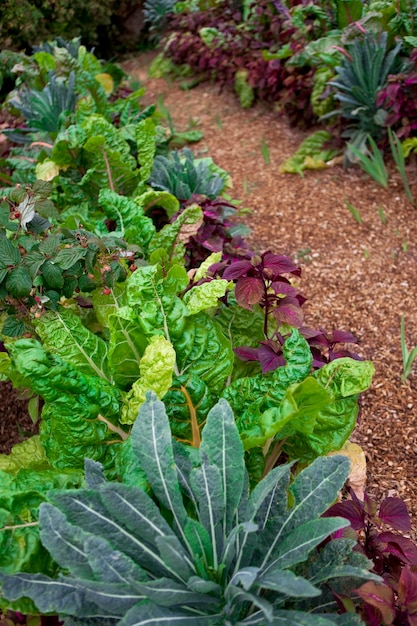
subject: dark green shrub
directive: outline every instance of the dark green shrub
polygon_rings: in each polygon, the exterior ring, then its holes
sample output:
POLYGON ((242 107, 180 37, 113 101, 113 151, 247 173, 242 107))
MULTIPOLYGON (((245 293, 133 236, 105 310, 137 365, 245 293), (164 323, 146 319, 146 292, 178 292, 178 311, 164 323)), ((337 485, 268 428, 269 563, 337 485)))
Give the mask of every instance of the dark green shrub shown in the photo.
POLYGON ((114 0, 91 0, 87 2, 80 0, 3 0, 0 9, 0 47, 18 50, 29 49, 45 40, 60 37, 71 39, 80 36, 84 45, 96 47, 101 56, 110 56, 116 49, 131 47, 137 44, 143 25, 135 18, 135 28, 130 27, 134 16, 141 15, 141 1, 125 0, 121 2, 114 0))

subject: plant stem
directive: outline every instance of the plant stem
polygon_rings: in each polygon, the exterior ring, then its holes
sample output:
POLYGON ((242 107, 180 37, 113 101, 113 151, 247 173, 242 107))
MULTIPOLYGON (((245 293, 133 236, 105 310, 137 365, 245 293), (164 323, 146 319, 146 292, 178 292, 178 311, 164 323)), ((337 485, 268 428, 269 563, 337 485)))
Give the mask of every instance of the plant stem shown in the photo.
POLYGON ((40 525, 38 521, 34 522, 17 525, 3 526, 5 527, 0 528, 0 532, 7 530, 13 530, 21 528, 32 527, 40 525))
POLYGON ((104 149, 101 149, 101 150, 106 167, 107 174, 109 182, 109 186, 112 192, 116 191, 115 190, 111 172, 110 165, 108 160, 107 155, 104 149))
POLYGON ((123 441, 127 439, 129 437, 129 433, 127 433, 120 428, 116 426, 113 424, 103 416, 99 413, 96 419, 101 422, 105 423, 109 430, 119 435, 123 441))
POLYGON ((272 470, 281 454, 283 446, 286 442, 286 438, 282 439, 283 440, 276 441, 271 452, 268 456, 265 465, 264 471, 262 477, 263 478, 272 470))

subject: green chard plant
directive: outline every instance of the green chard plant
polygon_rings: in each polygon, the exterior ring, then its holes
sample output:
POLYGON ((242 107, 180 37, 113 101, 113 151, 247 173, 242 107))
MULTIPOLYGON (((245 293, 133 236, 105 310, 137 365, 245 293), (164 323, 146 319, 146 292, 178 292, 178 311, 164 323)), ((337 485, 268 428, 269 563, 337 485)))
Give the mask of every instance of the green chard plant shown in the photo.
POLYGON ((122 625, 171 623, 216 625, 275 624, 326 626, 332 624, 361 624, 360 619, 353 613, 340 616, 336 599, 339 594, 346 596, 363 579, 380 580, 369 572, 370 562, 358 552, 352 551, 353 540, 332 538, 319 552, 316 547, 349 523, 338 517, 320 517, 334 500, 348 475, 349 461, 343 457, 320 458, 291 481, 291 463, 273 469, 249 494, 242 444, 232 411, 223 399, 209 411, 199 450, 184 447, 172 441, 169 420, 162 403, 150 392, 132 431, 131 437, 134 454, 148 484, 147 492, 133 484, 107 482, 100 464, 86 459, 86 487, 74 490, 55 489, 40 507, 41 540, 44 546, 62 568, 56 579, 37 574, 1 575, 4 596, 9 599, 30 598, 42 613, 58 613, 66 623, 89 624, 93 621, 122 625))

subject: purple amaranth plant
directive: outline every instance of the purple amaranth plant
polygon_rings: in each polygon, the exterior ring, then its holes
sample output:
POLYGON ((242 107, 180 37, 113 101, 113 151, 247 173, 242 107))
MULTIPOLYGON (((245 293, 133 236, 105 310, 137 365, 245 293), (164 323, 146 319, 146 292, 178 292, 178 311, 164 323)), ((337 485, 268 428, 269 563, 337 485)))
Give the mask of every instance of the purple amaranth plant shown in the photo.
POLYGON ((388 114, 385 121, 385 125, 397 131, 397 136, 403 139, 417 135, 417 51, 413 51, 410 56, 411 66, 409 71, 389 76, 386 84, 382 90, 378 93, 377 100, 377 106, 386 110, 388 114))
POLYGON ((187 243, 185 256, 187 269, 197 268, 211 253, 222 252, 222 259, 226 261, 232 261, 249 258, 253 253, 244 237, 250 233, 250 229, 243 224, 236 222, 238 211, 235 205, 220 197, 213 200, 202 196, 193 195, 186 205, 197 202, 203 212, 203 222, 198 231, 187 243))
POLYGON ((417 548, 411 539, 400 534, 410 532, 411 522, 406 505, 400 498, 392 497, 385 498, 378 507, 375 501, 366 494, 363 502, 358 499, 353 490, 349 491, 351 498, 331 506, 323 516, 340 516, 348 519, 356 534, 357 542, 355 549, 373 561, 373 571, 382 577, 381 584, 370 580, 357 589, 357 594, 365 604, 360 610, 367 626, 417 626, 417 574, 411 569, 417 567, 417 548))
POLYGON ((258 361, 264 373, 273 371, 286 363, 281 350, 287 334, 286 330, 294 327, 299 329, 310 345, 313 357, 313 368, 319 368, 326 363, 342 356, 357 356, 339 348, 339 343, 355 343, 356 341, 352 334, 341 331, 326 333, 323 329, 315 330, 304 326, 304 315, 301 308, 306 299, 291 282, 287 275, 301 276, 301 269, 285 256, 267 251, 260 255, 255 254, 243 260, 234 262, 227 265, 223 262, 211 268, 213 272, 221 274, 224 279, 236 281, 235 294, 237 304, 251 311, 255 305, 263 309, 264 317, 263 333, 265 338, 258 347, 240 346, 235 348, 235 353, 242 361, 258 361))

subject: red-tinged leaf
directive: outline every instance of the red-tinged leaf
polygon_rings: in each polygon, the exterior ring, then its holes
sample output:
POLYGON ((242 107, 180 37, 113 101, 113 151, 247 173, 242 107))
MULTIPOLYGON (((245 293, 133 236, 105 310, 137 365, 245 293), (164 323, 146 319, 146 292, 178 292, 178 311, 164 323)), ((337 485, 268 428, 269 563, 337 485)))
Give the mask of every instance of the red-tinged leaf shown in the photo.
POLYGON ((385 549, 382 550, 395 556, 405 563, 412 565, 417 565, 417 547, 409 538, 390 532, 383 532, 378 537, 378 542, 385 544, 385 549))
POLYGON ((251 310, 252 305, 257 304, 261 301, 264 294, 264 286, 261 279, 253 277, 243 277, 236 282, 235 295, 238 304, 244 308, 251 310))
POLYGON ((379 509, 378 515, 381 520, 395 529, 406 532, 411 529, 411 523, 409 514, 405 503, 400 498, 388 497, 383 500, 379 509))
POLYGON ((274 310, 274 315, 279 322, 289 324, 294 327, 298 328, 302 325, 304 318, 303 311, 297 305, 293 304, 282 304, 274 310))
POLYGON ((348 520, 354 530, 362 530, 365 525, 365 513, 363 507, 359 506, 352 500, 345 500, 330 507, 323 515, 323 517, 332 517, 339 516, 348 520))
POLYGON ((407 618, 408 622, 408 626, 417 626, 417 613, 413 613, 413 614, 408 613, 407 618))
POLYGON ((381 626, 381 614, 379 610, 373 606, 369 605, 370 604, 365 604, 361 610, 362 619, 367 626, 381 626))
MULTIPOLYGON (((263 373, 266 373, 270 371, 275 371, 279 367, 285 365, 285 359, 282 352, 277 352, 274 347, 265 342, 266 343, 262 342, 258 350, 259 360, 263 373)), ((280 350, 280 346, 277 346, 278 350, 280 350)))
POLYGON ((331 333, 331 334, 330 338, 333 343, 358 343, 358 341, 352 333, 340 330, 336 330, 331 333))
POLYGON ((284 279, 278 280, 271 283, 271 287, 276 295, 293 296, 297 296, 297 290, 289 282, 284 279))
POLYGON ((395 599, 393 590, 385 584, 368 581, 358 589, 356 591, 359 596, 367 603, 375 607, 380 611, 383 621, 384 626, 389 626, 393 623, 396 614, 395 605, 395 599))
POLYGON ((234 349, 234 352, 239 359, 243 361, 257 361, 259 360, 258 355, 258 350, 257 348, 253 348, 246 346, 242 346, 234 349))
POLYGON ((417 610, 417 575, 411 571, 409 567, 405 566, 402 570, 398 585, 398 594, 401 605, 411 613, 415 613, 417 610))
POLYGON ((249 259, 242 261, 238 261, 233 263, 228 267, 226 269, 223 274, 223 278, 227 280, 234 280, 239 278, 245 275, 249 271, 253 269, 253 267, 249 259))
POLYGON ((298 274, 301 272, 300 268, 295 265, 288 257, 281 255, 277 255, 271 252, 267 252, 262 255, 262 264, 264 268, 270 270, 276 276, 281 274, 288 273, 298 274))

